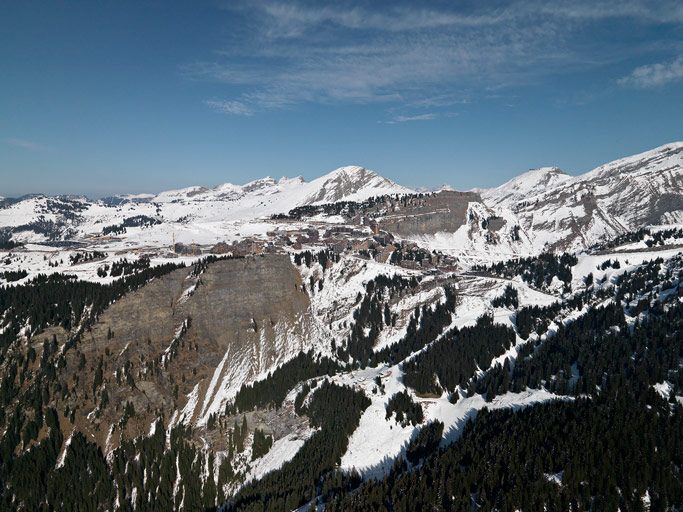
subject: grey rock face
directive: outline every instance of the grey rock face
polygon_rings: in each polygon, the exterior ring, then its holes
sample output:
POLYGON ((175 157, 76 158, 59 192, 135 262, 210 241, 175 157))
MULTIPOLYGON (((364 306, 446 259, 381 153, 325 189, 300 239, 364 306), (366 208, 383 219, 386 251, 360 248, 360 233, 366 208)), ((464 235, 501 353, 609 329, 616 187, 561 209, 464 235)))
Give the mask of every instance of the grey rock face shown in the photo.
POLYGON ((401 236, 432 234, 439 232, 454 232, 467 221, 467 207, 470 202, 481 202, 480 196, 473 192, 442 191, 436 194, 412 199, 404 206, 400 204, 379 219, 380 228, 401 236))
MULTIPOLYGON (((546 249, 560 250, 585 248, 602 239, 610 238, 648 225, 674 223, 683 221, 683 144, 676 143, 657 148, 651 151, 609 163, 581 176, 563 179, 555 186, 545 189, 526 183, 528 188, 537 192, 522 199, 503 194, 500 187, 482 193, 489 207, 510 209, 517 216, 523 229, 537 239, 547 243, 546 249)), ((538 243, 536 249, 542 249, 538 243)))
POLYGON ((318 338, 309 315, 310 300, 302 290, 300 275, 286 254, 214 262, 198 278, 190 275, 189 268, 175 271, 125 296, 107 310, 75 350, 69 352, 66 366, 61 370, 66 378, 79 372, 80 377, 65 405, 81 407, 76 422, 79 429, 91 433, 103 447, 109 442, 109 448, 117 445, 122 431, 128 436, 144 434, 155 417, 195 423, 224 408, 226 396, 232 397, 243 383, 267 372, 310 346, 318 338), (134 404, 136 414, 125 426, 108 435, 109 426, 119 423, 123 407, 128 400, 134 404), (101 360, 104 385, 93 394, 93 374, 101 360), (77 372, 81 352, 86 357, 86 370, 77 372), (109 403, 100 409, 102 389, 106 389, 109 403))

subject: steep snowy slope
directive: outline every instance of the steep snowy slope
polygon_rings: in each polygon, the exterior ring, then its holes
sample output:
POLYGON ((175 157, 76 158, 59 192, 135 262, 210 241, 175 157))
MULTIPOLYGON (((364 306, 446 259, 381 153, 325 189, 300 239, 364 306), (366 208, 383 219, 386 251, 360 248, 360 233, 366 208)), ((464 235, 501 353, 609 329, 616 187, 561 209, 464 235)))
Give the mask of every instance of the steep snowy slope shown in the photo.
POLYGON ((653 150, 606 164, 580 177, 577 184, 595 195, 600 206, 619 220, 630 229, 646 224, 656 224, 677 223, 683 221, 683 141, 662 146, 653 150))
POLYGON ((557 167, 542 167, 544 168, 533 169, 522 174, 495 188, 482 190, 479 192, 485 202, 492 204, 509 206, 521 201, 534 197, 563 184, 571 180, 573 178, 557 167))
POLYGON ((399 185, 390 180, 362 167, 354 166, 348 166, 337 169, 325 176, 314 180, 304 188, 309 193, 301 204, 322 204, 336 202, 341 200, 354 201, 362 201, 374 196, 389 194, 402 194, 415 192, 407 188, 399 185))
POLYGON ((602 239, 608 238, 652 224, 671 224, 683 221, 683 143, 679 142, 661 146, 650 151, 606 164, 578 177, 569 177, 554 169, 543 169, 529 172, 497 188, 480 192, 487 206, 503 211, 508 210, 519 218, 519 224, 533 242, 535 250, 576 250, 587 247, 602 239))

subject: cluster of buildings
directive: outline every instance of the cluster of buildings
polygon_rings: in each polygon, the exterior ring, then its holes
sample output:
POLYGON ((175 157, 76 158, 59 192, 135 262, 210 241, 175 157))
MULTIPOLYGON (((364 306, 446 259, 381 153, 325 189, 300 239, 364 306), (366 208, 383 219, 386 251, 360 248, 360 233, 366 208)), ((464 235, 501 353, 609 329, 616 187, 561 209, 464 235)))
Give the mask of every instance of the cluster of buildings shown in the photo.
MULTIPOLYGON (((392 234, 384 231, 346 225, 332 226, 328 224, 322 228, 310 227, 298 229, 283 229, 267 232, 265 237, 250 236, 231 242, 220 242, 211 247, 208 252, 215 255, 230 254, 234 256, 248 256, 296 251, 305 249, 326 247, 337 254, 354 254, 383 263, 392 263, 405 268, 418 269, 439 269, 450 271, 456 270, 457 263, 455 258, 441 254, 433 254, 413 242, 397 241, 392 234)), ((196 250, 189 246, 183 246, 182 250, 196 250)), ((182 254, 195 254, 187 252, 182 254)))

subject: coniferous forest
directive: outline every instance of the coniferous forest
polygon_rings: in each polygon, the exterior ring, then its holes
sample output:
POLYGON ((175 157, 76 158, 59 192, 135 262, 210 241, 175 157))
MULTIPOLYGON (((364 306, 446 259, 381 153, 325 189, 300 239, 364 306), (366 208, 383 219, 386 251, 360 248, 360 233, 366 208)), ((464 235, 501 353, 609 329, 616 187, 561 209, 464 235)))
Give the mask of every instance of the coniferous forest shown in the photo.
MULTIPOLYGON (((509 315, 508 324, 495 321, 491 311, 465 327, 451 326, 461 299, 456 286, 444 286, 438 303, 409 310, 400 339, 382 349, 373 347, 381 332, 397 325, 394 304, 420 286, 419 280, 381 276, 367 282, 354 304, 350 334, 328 356, 303 351, 257 381, 242 386, 220 415, 212 415, 203 432, 219 432, 229 439, 225 453, 206 452, 196 441, 197 432, 182 424, 169 428, 161 417, 149 434, 125 440, 110 453, 77 430, 64 432, 78 411, 54 408, 55 398, 69 392, 58 376, 67 355, 110 304, 161 276, 185 268, 181 265, 153 266, 137 262, 124 277, 107 285, 88 284, 66 275, 39 276, 22 285, 0 288, 0 305, 8 326, 2 336, 3 377, 0 386, 2 438, 0 442, 0 505, 3 510, 173 510, 284 511, 322 507, 327 511, 494 510, 506 511, 581 510, 678 510, 683 504, 683 404, 683 306, 679 299, 683 285, 683 258, 657 258, 620 273, 608 283, 586 282, 584 287, 543 306, 521 306, 521 297, 512 285, 501 287, 490 306, 509 315), (388 371, 379 372, 367 391, 344 383, 342 376, 377 368, 400 370, 405 389, 387 394, 380 413, 393 429, 414 429, 402 450, 379 478, 365 479, 360 472, 339 467, 361 418, 384 388, 388 371), (267 424, 253 423, 253 413, 295 414, 312 429, 295 454, 259 479, 244 482, 244 464, 255 465, 275 448, 278 440, 267 424), (460 425, 450 426, 426 416, 422 402, 442 397, 455 405, 480 396, 487 405, 460 425), (55 337, 44 340, 40 350, 17 351, 14 342, 20 327, 29 324, 35 334, 50 326, 61 326, 74 335, 61 347, 55 337), (531 390, 545 390, 556 398, 532 406, 494 408, 497 398, 515 396, 531 390)), ((301 254, 294 263, 329 268, 335 257, 324 252, 301 254)), ((107 401, 102 359, 95 366, 93 392, 99 390, 101 408, 107 401)), ((219 258, 209 258, 191 267, 187 278, 200 279, 219 258)), ((122 410, 122 426, 139 414, 129 401, 122 410)), ((616 269, 612 261, 596 272, 616 269)), ((188 317, 181 335, 193 327, 188 317)), ((546 268, 527 261, 528 268, 546 268)), ((107 340, 118 336, 109 329, 107 340)))

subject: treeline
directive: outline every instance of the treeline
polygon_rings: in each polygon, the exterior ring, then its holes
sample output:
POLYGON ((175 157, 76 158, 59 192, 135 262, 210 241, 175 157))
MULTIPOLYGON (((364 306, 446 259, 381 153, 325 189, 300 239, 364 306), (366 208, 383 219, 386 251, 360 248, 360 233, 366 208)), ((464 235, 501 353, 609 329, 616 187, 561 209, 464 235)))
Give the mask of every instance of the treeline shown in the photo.
POLYGON ((115 225, 105 226, 102 230, 102 235, 117 235, 126 233, 128 227, 149 227, 155 225, 161 224, 161 221, 155 218, 143 215, 126 218, 123 222, 115 225))
POLYGON ((28 276, 28 272, 24 270, 18 270, 16 271, 6 271, 0 272, 0 278, 1 278, 8 282, 14 282, 23 279, 28 276))
POLYGON ((457 302, 457 296, 455 290, 449 286, 444 287, 445 300, 432 308, 427 306, 417 307, 410 319, 406 331, 406 335, 399 341, 375 353, 371 362, 372 366, 382 363, 395 364, 403 360, 411 354, 421 349, 441 335, 450 324, 457 302))
POLYGON ((563 309, 564 305, 560 302, 556 302, 546 306, 540 306, 536 305, 520 308, 515 314, 515 323, 518 333, 522 339, 528 339, 529 335, 534 332, 540 336, 546 332, 550 324, 563 309))
POLYGON ((115 277, 131 275, 150 267, 150 261, 148 257, 143 256, 134 261, 128 261, 126 257, 111 264, 110 276, 115 277))
POLYGON ((620 235, 608 241, 597 244, 591 248, 593 251, 606 250, 626 244, 645 240, 645 244, 650 247, 665 245, 667 240, 683 238, 683 229, 679 228, 673 228, 654 231, 647 228, 642 228, 634 232, 631 232, 620 235))
POLYGON ((355 215, 356 211, 360 207, 359 203, 351 201, 341 201, 333 203, 329 203, 321 205, 308 205, 296 207, 292 209, 286 214, 283 213, 274 215, 270 218, 277 220, 297 220, 321 214, 330 215, 341 215, 347 217, 351 217, 355 215))
POLYGON ((210 255, 203 257, 194 263, 192 267, 191 275, 195 277, 199 276, 207 270, 210 265, 218 261, 227 260, 244 259, 245 257, 241 255, 235 255, 230 254, 226 255, 210 255))
POLYGON ((332 376, 340 367, 336 362, 324 356, 314 357, 312 350, 306 353, 302 352, 275 370, 269 373, 265 379, 249 384, 243 385, 236 395, 234 401, 226 406, 226 414, 234 414, 253 410, 255 408, 267 408, 272 407, 279 408, 290 390, 294 388, 298 382, 325 375, 332 376))
POLYGON ((616 288, 615 297, 618 301, 631 302, 637 300, 655 301, 659 300, 659 292, 670 290, 675 287, 680 289, 683 276, 683 258, 680 254, 665 262, 661 257, 651 260, 630 271, 626 271, 617 277, 615 283, 616 288))
POLYGON ((570 289, 572 277, 571 267, 577 264, 578 260, 576 256, 568 253, 564 253, 558 256, 552 253, 544 253, 539 256, 517 259, 486 265, 477 265, 473 266, 474 271, 491 273, 509 279, 519 275, 526 283, 539 289, 547 289, 555 277, 562 281, 566 290, 570 289))
POLYGON ((391 313, 388 303, 394 294, 399 294, 408 289, 415 289, 419 282, 415 277, 407 279, 396 274, 391 277, 382 274, 367 282, 364 295, 358 294, 356 301, 360 303, 353 313, 354 322, 346 342, 346 348, 339 347, 337 351, 338 358, 348 362, 349 356, 356 362, 362 365, 368 364, 374 353, 373 348, 381 332, 385 325, 395 325, 396 316, 391 313))
POLYGON ((683 238, 683 229, 679 228, 673 228, 652 232, 651 233, 651 239, 646 240, 645 242, 648 247, 651 247, 660 245, 664 245, 668 239, 678 239, 683 238))
POLYGON ((273 437, 270 435, 266 435, 265 432, 257 428, 254 431, 251 460, 254 460, 263 456, 268 453, 273 443, 273 437))
POLYGON ((108 254, 98 251, 94 251, 78 252, 69 256, 69 261, 72 266, 81 263, 105 258, 108 254))
POLYGON ((362 412, 370 405, 370 400, 361 392, 345 386, 340 386, 326 380, 313 395, 305 411, 312 425, 318 429, 304 444, 294 457, 279 469, 268 474, 260 480, 246 485, 227 504, 227 511, 250 511, 288 512, 312 502, 319 496, 325 497, 351 489, 359 483, 357 475, 342 475, 335 467, 348 447, 348 438, 358 426, 362 412))
POLYGON ((87 308, 88 320, 93 320, 113 301, 142 286, 150 280, 162 276, 180 268, 184 268, 184 264, 168 264, 147 268, 141 272, 107 284, 102 284, 76 280, 74 276, 59 274, 46 275, 40 274, 24 285, 0 287, 0 313, 5 329, 0 332, 0 353, 16 340, 22 326, 29 325, 31 329, 27 334, 38 332, 48 326, 60 326, 69 331, 73 328, 79 326, 84 319, 83 315, 87 308))
POLYGON ((50 219, 46 219, 44 215, 40 215, 37 219, 16 227, 12 228, 12 232, 17 233, 31 231, 35 233, 44 235, 48 240, 53 241, 58 240, 66 227, 63 222, 56 222, 50 219))
POLYGON ((680 370, 680 362, 683 357, 683 304, 673 305, 666 311, 635 324, 632 330, 627 327, 621 307, 615 304, 602 308, 595 308, 565 327, 561 327, 556 334, 537 347, 529 344, 521 348, 514 369, 496 367, 476 383, 476 391, 490 397, 510 391, 520 391, 526 388, 538 388, 542 386, 556 394, 594 395, 622 385, 624 380, 643 390, 659 382, 668 381, 675 385, 676 390, 682 390, 683 374, 680 370))
POLYGON ((77 217, 75 214, 86 210, 89 208, 89 204, 85 202, 65 196, 58 196, 53 198, 51 197, 46 198, 46 208, 52 213, 58 213, 72 220, 77 217))
POLYGON ((298 266, 305 264, 309 269, 313 262, 319 262, 324 272, 328 265, 328 262, 335 263, 339 262, 340 255, 329 249, 325 249, 317 252, 313 252, 308 250, 294 253, 293 258, 294 264, 298 266))
POLYGON ((410 424, 415 426, 423 421, 424 417, 421 405, 415 403, 410 395, 407 391, 402 391, 393 395, 389 400, 385 408, 387 420, 396 414, 396 421, 404 427, 410 424))
POLYGON ((502 295, 495 298, 491 301, 492 306, 496 308, 501 308, 503 307, 517 309, 519 305, 519 298, 517 289, 513 285, 509 284, 505 288, 502 295))
MULTIPOLYGON (((472 392, 483 393, 489 399, 498 394, 543 386, 557 394, 593 394, 613 385, 615 379, 628 379, 645 387, 667 380, 676 385, 683 380, 678 364, 683 355, 683 307, 677 299, 679 293, 672 293, 665 297, 661 295, 662 291, 676 291, 681 289, 681 268, 683 260, 679 255, 667 261, 657 258, 619 276, 614 286, 606 290, 594 291, 594 299, 604 299, 606 294, 613 295, 614 301, 604 307, 593 307, 567 325, 559 321, 558 331, 548 339, 520 347, 514 367, 498 365, 477 381, 472 392), (631 326, 627 324, 624 311, 635 317, 643 313, 648 313, 631 326), (660 301, 660 297, 667 302, 666 306, 660 301)), ((558 303, 542 308, 525 308, 518 312, 516 320, 519 333, 524 338, 532 326, 539 332, 546 329, 548 322, 564 308, 581 309, 585 301, 589 301, 591 292, 584 292, 562 305, 558 303)))
POLYGON ((16 242, 12 240, 12 233, 11 229, 7 228, 0 228, 0 250, 11 250, 15 248, 20 246, 21 244, 16 242))
POLYGON ((609 240, 604 241, 594 245, 591 248, 594 253, 601 250, 606 250, 626 244, 633 243, 643 240, 646 236, 650 234, 650 229, 642 228, 636 231, 626 233, 617 236, 609 240))
POLYGON ((493 358, 502 354, 515 343, 515 331, 509 327, 494 323, 491 316, 485 315, 480 317, 474 326, 451 330, 418 355, 402 365, 405 385, 415 389, 418 393, 440 395, 443 390, 454 391, 457 386, 464 387, 479 368, 484 369, 489 367, 493 358))
POLYGON ((582 310, 584 306, 592 300, 603 300, 612 295, 612 291, 605 289, 599 289, 597 290, 590 290, 575 294, 563 301, 557 301, 545 306, 540 306, 536 305, 519 308, 514 315, 514 319, 518 334, 523 339, 527 340, 530 334, 535 333, 540 336, 546 332, 551 323, 557 319, 559 315, 567 315, 574 310, 578 312, 582 310))
POLYGON ((292 209, 286 214, 276 214, 271 217, 273 219, 280 219, 297 220, 322 214, 329 216, 334 215, 341 215, 348 218, 353 217, 357 212, 364 213, 372 209, 388 203, 394 205, 399 204, 406 207, 411 200, 424 198, 426 194, 422 193, 401 195, 397 194, 390 194, 379 196, 373 196, 361 202, 349 201, 341 201, 333 203, 328 203, 320 205, 310 205, 300 206, 292 209))
POLYGON ((668 405, 653 392, 637 396, 626 389, 619 393, 594 400, 578 399, 573 402, 553 402, 520 410, 481 411, 474 422, 468 421, 460 440, 444 450, 437 451, 417 469, 406 472, 399 460, 393 473, 378 481, 369 480, 353 492, 339 494, 326 504, 327 512, 366 511, 407 512, 417 510, 473 511, 484 510, 539 512, 551 510, 646 510, 644 498, 649 495, 649 511, 677 510, 683 503, 683 487, 679 469, 683 459, 683 408, 679 405, 668 405))

